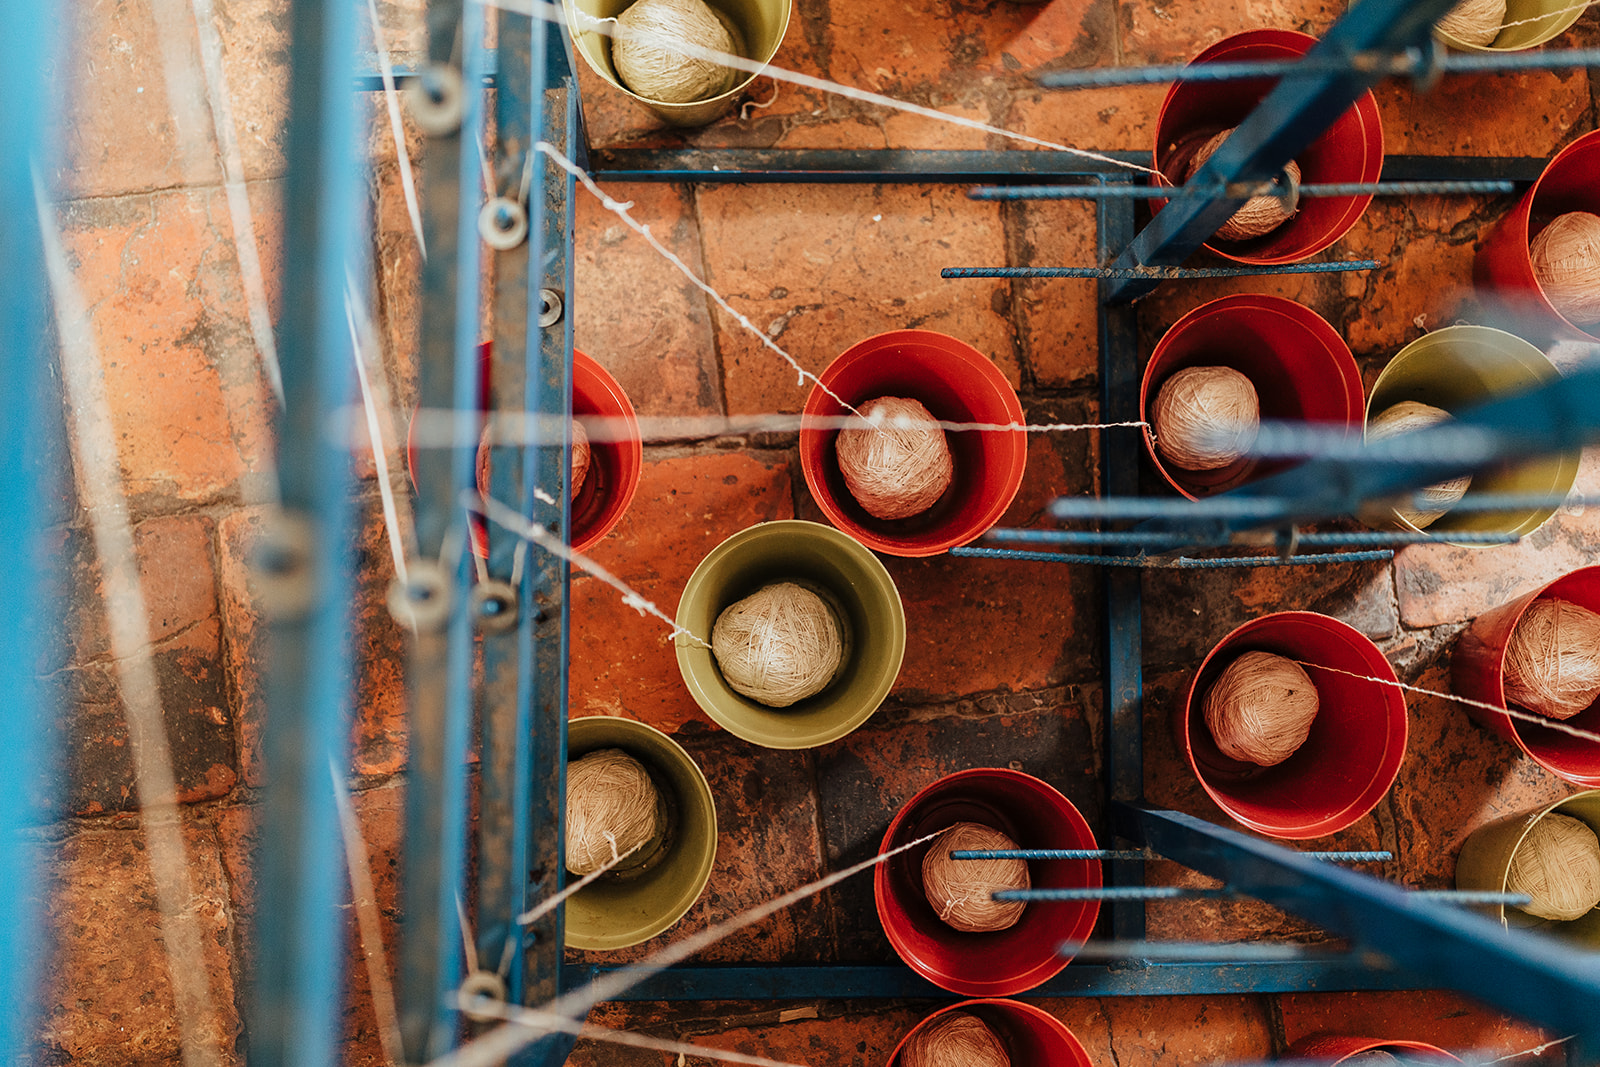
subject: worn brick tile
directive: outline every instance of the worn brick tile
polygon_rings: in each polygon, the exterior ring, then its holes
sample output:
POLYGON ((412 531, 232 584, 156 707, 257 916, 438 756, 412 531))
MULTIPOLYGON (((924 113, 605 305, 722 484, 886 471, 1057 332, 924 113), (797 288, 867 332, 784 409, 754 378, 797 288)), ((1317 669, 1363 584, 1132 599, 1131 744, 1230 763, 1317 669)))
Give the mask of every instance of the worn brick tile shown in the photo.
MULTIPOLYGON (((230 792, 238 778, 232 722, 224 679, 219 621, 211 616, 150 647, 179 802, 187 803, 218 798, 230 792)), ((64 728, 64 776, 48 777, 40 769, 37 786, 50 803, 78 815, 135 809, 139 806, 121 682, 111 661, 100 661, 66 669, 49 679, 64 728)))
MULTIPOLYGON (((577 203, 575 344, 615 375, 640 415, 664 417, 720 413, 720 377, 707 297, 617 217, 581 191, 577 203), (617 315, 618 306, 627 306, 628 315, 617 315)), ((645 184, 613 186, 607 190, 615 199, 633 202, 632 215, 700 275, 705 272, 700 260, 699 232, 687 186, 645 184)))
POLYGON ((264 533, 268 514, 265 507, 249 507, 222 516, 217 525, 217 586, 221 620, 226 634, 225 659, 229 687, 236 714, 241 775, 245 783, 253 787, 264 784, 261 748, 261 731, 265 710, 265 700, 263 663, 266 644, 266 627, 255 593, 250 589, 249 559, 264 533))
POLYGON ((1215 1064, 1267 1060, 1273 1048, 1267 998, 1251 996, 1208 996, 1204 997, 1141 997, 1042 999, 1033 1003, 1059 1018, 1084 1045, 1092 1063, 1111 1063, 1123 1067, 1154 1067, 1158 1064, 1215 1064))
MULTIPOLYGON (((1326 319, 1343 334, 1341 326, 1346 307, 1354 306, 1345 290, 1346 279, 1361 279, 1362 273, 1341 274, 1296 274, 1200 279, 1164 283, 1137 305, 1141 350, 1150 354, 1171 326, 1185 315, 1211 301, 1238 294, 1258 294, 1279 296, 1305 305, 1326 319)), ((1191 265, 1200 267, 1226 265, 1221 259, 1202 252, 1192 258, 1191 265)), ((1326 253, 1328 259, 1366 258, 1346 249, 1344 241, 1326 253)))
POLYGON ((1429 92, 1419 95, 1405 79, 1386 79, 1375 91, 1383 121, 1386 153, 1546 157, 1586 127, 1592 105, 1586 73, 1579 69, 1561 72, 1533 71, 1494 75, 1443 77, 1429 92), (1508 111, 1506 101, 1537 100, 1539 106, 1508 111))
MULTIPOLYGON (((681 921, 664 933, 633 948, 604 952, 569 951, 569 960, 607 964, 639 960, 672 943, 819 878, 822 873, 817 801, 811 790, 810 758, 806 753, 758 748, 721 733, 677 738, 706 775, 715 802, 718 826, 717 855, 707 887, 681 921)), ((812 897, 733 934, 692 958, 707 963, 762 962, 826 962, 832 945, 828 896, 812 897)))
MULTIPOLYGON (((968 201, 962 190, 947 186, 825 186, 744 185, 702 188, 698 197, 709 281, 742 313, 812 373, 820 373, 833 358, 858 341, 893 329, 922 328, 952 334, 990 356, 1014 384, 1020 381, 1010 317, 1008 285, 994 281, 943 281, 938 272, 945 266, 999 265, 1004 262, 1003 238, 996 206, 968 201)), ((720 310, 715 319, 729 413, 794 412, 802 408, 809 390, 796 384, 795 371, 720 310)))
POLYGON ((1256 28, 1290 29, 1321 36, 1348 7, 1344 0, 1204 0, 1194 3, 1147 3, 1142 0, 1119 0, 1122 39, 1121 62, 1125 64, 1183 62, 1222 38, 1256 28))
MULTIPOLYGON (((138 829, 92 830, 71 836, 56 845, 41 903, 53 948, 40 976, 42 1011, 36 1024, 41 1062, 110 1067, 130 1063, 177 1063, 181 1052, 169 966, 143 834, 138 829)), ((192 893, 185 910, 199 928, 203 959, 176 962, 176 966, 203 969, 209 985, 211 1011, 199 1020, 199 1038, 220 1064, 242 1064, 234 1044, 241 1030, 230 963, 231 912, 228 886, 211 829, 188 825, 182 832, 192 893)))
MULTIPOLYGON (((1054 785, 1078 807, 1093 828, 1099 825, 1101 794, 1095 778, 1099 747, 1093 743, 1089 701, 1077 690, 1053 690, 973 701, 911 714, 881 713, 849 737, 818 750, 816 774, 830 869, 838 870, 875 854, 894 814, 919 790, 953 771, 977 767, 1007 767, 1029 773, 1054 785)), ((850 960, 891 960, 895 957, 878 923, 871 878, 863 875, 834 889, 840 956, 850 960)))
MULTIPOLYGON (((1517 544, 1484 549, 1466 549, 1443 546, 1410 546, 1397 553, 1395 562, 1401 620, 1409 627, 1426 627, 1470 619, 1578 567, 1594 564, 1600 540, 1600 509, 1578 505, 1564 506, 1549 523, 1517 544)), ((1590 449, 1585 453, 1572 493, 1586 497, 1600 496, 1600 450, 1590 449)))
POLYGON ((1566 1064, 1566 1051, 1559 1045, 1536 1056, 1523 1056, 1550 1039, 1539 1031, 1447 991, 1420 991, 1416 992, 1302 993, 1279 995, 1277 1001, 1285 1039, 1291 1044, 1307 1037, 1319 1035, 1353 1035, 1423 1041, 1459 1053, 1475 1052, 1516 1059, 1519 1063, 1566 1064))
MULTIPOLYGON (((590 1023, 613 1029, 635 1031, 716 1048, 753 1054, 791 1063, 834 1064, 844 1067, 883 1067, 905 1033, 940 1005, 930 1002, 874 1001, 858 1002, 718 1002, 711 1011, 705 1004, 667 1003, 603 1004, 590 1014, 590 1023)), ((629 1048, 585 1038, 578 1043, 567 1063, 578 1067, 668 1067, 675 1059, 669 1053, 629 1048)))
MULTIPOLYGON (((1009 144, 999 144, 1003 139, 983 131, 941 120, 899 111, 886 111, 882 117, 882 130, 886 148, 902 149, 980 150, 995 147, 1013 147, 1009 144)), ((964 91, 956 101, 940 101, 934 105, 939 112, 993 126, 998 125, 996 111, 999 92, 992 89, 987 92, 980 90, 964 91)))
MULTIPOLYGON (((1391 877, 1414 886, 1450 887, 1460 846, 1471 832, 1485 823, 1566 797, 1571 788, 1539 766, 1513 746, 1471 721, 1462 705, 1437 697, 1408 692, 1409 724, 1408 757, 1387 803, 1392 813, 1400 861, 1387 869, 1391 877)), ((1447 660, 1443 657, 1424 671, 1414 684, 1421 688, 1448 693, 1451 689, 1447 660)))
MULTIPOLYGON (((1150 154, 1154 145, 1156 120, 1166 89, 1160 86, 1130 86, 1062 91, 1021 91, 1014 93, 1006 127, 1029 136, 1087 151, 1129 151, 1150 154)), ((1142 181, 1148 176, 1129 171, 1136 180, 1142 181)), ((1149 167, 1148 157, 1141 162, 1149 167)))
POLYGON ((228 0, 215 6, 224 55, 224 67, 244 174, 251 179, 281 175, 285 168, 284 141, 289 109, 289 12, 282 0, 228 0))
MULTIPOLYGON (((1025 359, 1038 386, 1055 388, 1086 384, 1098 378, 1099 358, 1099 322, 1098 283, 1090 279, 1028 279, 1012 283, 1025 359)), ((1098 266, 1095 205, 1088 202, 1018 202, 1007 214, 1009 265, 1032 267, 1098 266)))
POLYGON ((136 509, 210 501, 238 494, 241 480, 260 475, 270 442, 269 416, 274 405, 258 367, 236 265, 223 193, 205 190, 72 203, 63 210, 63 238, 89 308, 127 492, 136 509))
MULTIPOLYGON (((794 517, 789 454, 718 452, 667 458, 647 457, 635 501, 616 527, 589 554, 672 617, 688 577, 706 554, 727 537, 757 522, 794 517)), ((636 718, 671 733, 688 721, 707 723, 681 679, 667 626, 656 618, 642 616, 623 606, 616 590, 590 577, 574 577, 571 614, 570 707, 573 715, 611 714, 636 718)))

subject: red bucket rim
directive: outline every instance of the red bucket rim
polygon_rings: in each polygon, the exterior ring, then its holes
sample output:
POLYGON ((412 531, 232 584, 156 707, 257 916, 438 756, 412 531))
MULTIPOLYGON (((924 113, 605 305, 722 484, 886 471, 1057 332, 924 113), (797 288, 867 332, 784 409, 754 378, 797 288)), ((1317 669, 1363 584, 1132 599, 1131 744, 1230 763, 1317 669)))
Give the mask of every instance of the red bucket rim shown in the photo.
POLYGON ((1390 1039, 1337 1035, 1327 1035, 1301 1039, 1290 1047, 1288 1054, 1291 1058, 1329 1060, 1331 1065, 1341 1063, 1352 1056, 1371 1051, 1394 1049, 1406 1052, 1430 1053, 1452 1062, 1462 1062, 1460 1058, 1446 1050, 1425 1042, 1407 1039, 1390 1039))
MULTIPOLYGON (((927 514, 896 521, 875 520, 849 496, 831 449, 839 431, 807 424, 811 420, 847 414, 828 391, 832 390, 853 406, 882 395, 906 395, 923 402, 940 421, 1023 425, 1025 418, 1017 392, 990 358, 962 339, 932 330, 902 329, 877 334, 856 342, 830 362, 814 384, 803 410, 799 449, 802 472, 812 497, 829 522, 873 550, 905 558, 937 555, 978 538, 999 520, 1019 492, 1026 464, 1026 431, 982 431, 982 439, 973 443, 950 440, 956 470, 951 489, 977 482, 977 503, 970 506, 948 490, 927 514), (916 350, 917 366, 942 365, 949 375, 912 384, 897 376, 878 357, 897 346, 916 350), (851 374, 867 379, 858 389, 840 383, 851 374), (872 383, 886 379, 892 383, 881 386, 872 383)), ((976 432, 950 434, 954 438, 974 436, 976 432)))
POLYGON ((616 449, 617 483, 597 508, 588 504, 592 487, 583 487, 573 502, 572 546, 577 552, 592 547, 616 526, 636 495, 642 471, 642 436, 633 406, 619 382, 599 363, 581 351, 574 349, 572 411, 574 419, 582 415, 622 418, 628 438, 603 445, 591 443, 591 452, 607 447, 616 449))
MULTIPOLYGON (((1040 1008, 1022 1001, 1001 997, 983 997, 965 1000, 936 1010, 917 1022, 900 1040, 887 1060, 886 1067, 897 1067, 902 1052, 912 1036, 941 1016, 958 1011, 982 1015, 981 1011, 973 1010, 986 1008, 998 1014, 1011 1014, 1032 1020, 1058 1041, 1063 1051, 1067 1053, 1073 1067, 1091 1067, 1092 1063, 1084 1046, 1061 1020, 1040 1008)), ((1052 1060, 1045 1063, 1025 1063, 1018 1067, 1067 1067, 1052 1060)))

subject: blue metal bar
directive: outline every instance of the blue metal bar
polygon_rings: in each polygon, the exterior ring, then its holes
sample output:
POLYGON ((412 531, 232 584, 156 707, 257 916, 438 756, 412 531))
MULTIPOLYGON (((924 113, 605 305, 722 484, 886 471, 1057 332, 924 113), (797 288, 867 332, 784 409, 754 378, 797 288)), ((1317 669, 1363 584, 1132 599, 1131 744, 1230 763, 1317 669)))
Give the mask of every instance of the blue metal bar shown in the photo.
MULTIPOLYGON (((1147 850, 1057 849, 1025 849, 991 850, 962 849, 949 852, 950 858, 957 860, 987 860, 1010 859, 1037 860, 1132 860, 1140 861, 1162 859, 1159 855, 1147 850)), ((1393 860, 1392 852, 1385 851, 1333 851, 1329 852, 1301 852, 1300 855, 1323 861, 1354 862, 1372 862, 1393 860)))
POLYGON ((1409 895, 1416 899, 1435 900, 1445 903, 1464 906, 1471 905, 1492 905, 1523 906, 1531 902, 1531 897, 1525 894, 1502 892, 1444 889, 1417 889, 1408 891, 1409 895))
POLYGON ((1180 280, 1361 271, 1380 269, 1385 264, 1374 260, 1341 261, 1274 265, 1242 265, 1237 267, 1191 268, 1172 266, 1054 267, 944 268, 939 275, 945 279, 996 278, 1090 278, 1120 280, 1136 279, 1153 280, 1180 280))
POLYGON ((1107 163, 1059 152, 1030 150, 998 151, 779 149, 606 149, 593 152, 593 174, 604 181, 662 181, 678 183, 898 183, 969 184, 977 182, 1132 173, 1126 165, 1148 166, 1149 152, 1111 151, 1099 153, 1118 162, 1107 163))
MULTIPOLYGON (((1071 997, 1210 995, 1319 991, 1402 990, 1429 987, 1412 974, 1374 969, 1358 957, 1296 960, 1146 964, 1137 960, 1113 964, 1073 963, 1039 986, 1013 995, 1024 998, 1071 997)), ((812 1000, 906 998, 949 999, 951 995, 902 965, 831 966, 827 965, 676 966, 639 984, 616 998, 625 1001, 812 1000)), ((569 968, 568 981, 573 987, 622 967, 569 968)))
POLYGON ((1298 78, 1342 74, 1355 68, 1386 76, 1404 76, 1434 71, 1447 74, 1499 73, 1537 69, 1569 69, 1600 65, 1600 49, 1559 50, 1481 55, 1445 54, 1438 57, 1413 47, 1396 53, 1373 52, 1315 60, 1249 61, 1203 64, 1177 64, 1051 72, 1038 76, 1040 86, 1055 89, 1075 89, 1130 85, 1161 84, 1174 81, 1193 82, 1214 82, 1260 78, 1298 78))
MULTIPOLYGON (((1059 530, 1045 529, 991 529, 985 536, 992 540, 1022 543, 1096 546, 1101 545, 1157 548, 1164 547, 1209 547, 1195 544, 1191 536, 1177 532, 1059 530)), ((1465 532, 1458 534, 1432 534, 1398 530, 1394 531, 1356 531, 1302 532, 1297 535, 1300 546, 1330 546, 1402 545, 1436 543, 1504 544, 1520 541, 1519 535, 1487 532, 1465 532)), ((963 548, 958 555, 978 555, 975 551, 963 548)))
POLYGON ((298 208, 285 214, 284 256, 296 269, 285 273, 279 345, 285 399, 277 464, 283 515, 269 528, 262 577, 299 594, 269 598, 263 757, 267 784, 261 808, 255 981, 249 1060, 273 1067, 319 1067, 337 1062, 345 926, 343 852, 332 775, 347 766, 352 652, 349 612, 352 578, 349 458, 322 431, 350 401, 353 383, 344 283, 356 258, 358 221, 362 218, 358 179, 356 101, 346 90, 356 33, 352 5, 295 0, 291 8, 290 110, 285 199, 298 208))
POLYGON ((26 0, 0 1, 0 93, 10 113, 0 127, 0 200, 7 215, 0 227, 0 259, 13 274, 0 289, 0 438, 0 454, 8 458, 0 475, 0 540, 15 555, 0 573, 0 695, 0 880, 0 910, 8 919, 0 928, 0 1062, 33 1062, 28 1050, 37 1014, 44 924, 36 865, 41 850, 26 837, 26 830, 46 820, 38 784, 56 782, 58 716, 37 673, 44 650, 45 580, 56 565, 46 551, 42 531, 51 524, 47 478, 70 484, 71 473, 48 467, 43 460, 67 455, 61 432, 63 406, 50 369, 54 360, 40 278, 45 277, 34 176, 54 173, 58 93, 51 91, 48 78, 65 35, 56 28, 63 23, 49 7, 26 0))
MULTIPOLYGON (((1210 157, 1186 187, 1174 191, 1173 197, 1112 265, 1122 267, 1158 264, 1177 265, 1200 248, 1248 198, 1215 196, 1197 191, 1211 186, 1272 179, 1380 79, 1381 74, 1347 69, 1280 81, 1210 157)), ((1452 8, 1453 0, 1363 0, 1346 11, 1307 55, 1312 62, 1346 60, 1359 52, 1430 48, 1432 25, 1452 8)), ((1128 301, 1150 292, 1156 283, 1145 279, 1119 282, 1108 295, 1108 302, 1128 301)))
POLYGON ((1285 848, 1181 813, 1114 804, 1114 817, 1123 833, 1180 862, 1225 882, 1244 893, 1304 917, 1353 942, 1357 952, 1377 954, 1433 984, 1442 984, 1486 1001, 1557 1034, 1580 1034, 1573 1062, 1585 1062, 1600 1045, 1600 956, 1538 934, 1511 931, 1481 915, 1422 899, 1400 887, 1338 867, 1312 862, 1285 848))
POLYGON ((960 557, 1001 559, 1023 561, 1080 564, 1119 568, 1176 569, 1194 569, 1203 570, 1269 566, 1294 566, 1383 561, 1393 558, 1393 550, 1379 550, 1282 556, 1252 556, 1209 558, 1143 556, 1111 556, 1019 550, 966 546, 951 549, 949 554, 960 557))
POLYGON ((1240 895, 1231 889, 1171 886, 1104 886, 1073 888, 1043 888, 1000 890, 991 893, 991 899, 998 901, 1023 901, 1068 902, 1104 900, 1111 901, 1189 899, 1233 899, 1240 895))
MULTIPOLYGON (((1325 183, 1298 185, 1295 192, 1301 197, 1475 195, 1510 194, 1518 189, 1517 183, 1498 180, 1325 183)), ((1143 199, 1169 197, 1172 193, 1172 186, 1036 185, 977 186, 968 192, 969 199, 980 201, 1047 200, 1094 200, 1110 198, 1143 199)), ((1215 196, 1234 195, 1258 196, 1281 195, 1282 186, 1272 180, 1254 183, 1241 182, 1232 187, 1218 185, 1195 191, 1215 196)))

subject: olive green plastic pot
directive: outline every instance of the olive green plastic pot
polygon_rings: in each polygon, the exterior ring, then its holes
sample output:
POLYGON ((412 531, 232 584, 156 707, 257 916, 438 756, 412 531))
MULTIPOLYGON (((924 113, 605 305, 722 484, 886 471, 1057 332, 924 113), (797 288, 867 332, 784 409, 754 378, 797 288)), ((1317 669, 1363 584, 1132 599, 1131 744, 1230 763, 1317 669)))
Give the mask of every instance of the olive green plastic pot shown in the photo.
POLYGON ((1471 45, 1437 28, 1434 35, 1450 48, 1462 51, 1491 53, 1515 51, 1536 47, 1551 40, 1569 28, 1584 13, 1570 0, 1507 0, 1507 10, 1501 24, 1534 20, 1525 24, 1503 28, 1488 46, 1471 45))
MULTIPOLYGON (((1588 790, 1541 806, 1525 813, 1500 819, 1475 830, 1463 844, 1455 870, 1457 888, 1498 892, 1506 891, 1513 856, 1535 824, 1550 814, 1555 813, 1578 819, 1600 835, 1600 790, 1588 790)), ((1513 906, 1495 905, 1483 909, 1510 929, 1535 929, 1593 948, 1600 948, 1600 909, 1595 909, 1579 919, 1568 921, 1542 919, 1513 906)))
MULTIPOLYGON (((1397 353, 1376 379, 1367 403, 1367 422, 1402 400, 1420 402, 1454 413, 1531 389, 1558 378, 1560 374, 1539 348, 1512 334, 1485 326, 1463 325, 1440 329, 1411 342, 1397 353)), ((1447 536, 1453 532, 1494 532, 1521 535, 1532 533, 1553 516, 1575 481, 1581 452, 1574 451, 1493 465, 1472 475, 1470 494, 1523 494, 1550 498, 1544 506, 1487 512, 1447 513, 1429 525, 1426 531, 1447 536)), ((1419 529, 1392 510, 1386 520, 1411 531, 1419 529)))
POLYGON ((667 828, 658 846, 635 868, 609 872, 579 891, 565 903, 565 942, 568 947, 591 950, 614 950, 638 944, 670 928, 690 909, 708 883, 717 848, 717 821, 710 788, 701 770, 685 750, 663 732, 638 721, 608 716, 572 719, 568 725, 568 759, 572 760, 599 749, 617 748, 643 764, 666 803, 667 828))
POLYGON ((797 519, 758 524, 730 537, 706 556, 692 574, 681 596, 675 622, 685 631, 674 638, 681 675, 694 699, 712 720, 742 739, 771 749, 811 748, 843 737, 865 722, 884 700, 899 673, 906 641, 905 617, 898 591, 881 561, 857 541, 832 527, 797 519), (768 584, 793 581, 821 595, 841 625, 845 654, 832 684, 815 695, 784 708, 769 707, 735 692, 725 681, 708 646, 716 620, 723 610, 768 584))

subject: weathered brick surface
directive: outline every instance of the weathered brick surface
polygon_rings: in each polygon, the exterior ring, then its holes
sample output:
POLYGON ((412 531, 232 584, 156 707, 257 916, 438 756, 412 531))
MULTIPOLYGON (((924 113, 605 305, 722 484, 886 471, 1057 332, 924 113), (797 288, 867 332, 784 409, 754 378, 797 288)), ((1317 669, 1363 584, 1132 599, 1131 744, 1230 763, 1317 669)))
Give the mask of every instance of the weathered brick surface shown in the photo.
POLYGON ((1205 0, 1190 4, 1163 3, 1152 4, 1134 0, 1119 0, 1122 41, 1122 63, 1185 62, 1211 44, 1228 36, 1256 28, 1290 29, 1319 36, 1346 10, 1341 0, 1205 0))
POLYGON ((1291 1043, 1313 1035, 1351 1035, 1424 1041, 1460 1054, 1476 1052, 1491 1059, 1502 1056, 1527 1064, 1566 1064, 1566 1049, 1560 1044, 1541 1050, 1550 1037, 1457 995, 1440 991, 1425 992, 1317 993, 1283 995, 1276 998, 1286 1040, 1291 1043))
POLYGON ((52 946, 47 964, 39 977, 43 1010, 37 1024, 41 1061, 90 1067, 179 1062, 180 1036, 174 1010, 172 966, 203 976, 208 983, 212 1011, 198 1019, 198 1038, 224 1065, 243 1063, 234 1046, 241 1029, 229 959, 233 914, 216 838, 208 827, 187 826, 182 833, 192 893, 184 914, 199 927, 201 960, 171 960, 164 945, 145 837, 132 822, 119 829, 98 829, 74 834, 55 846, 41 900, 52 946))

